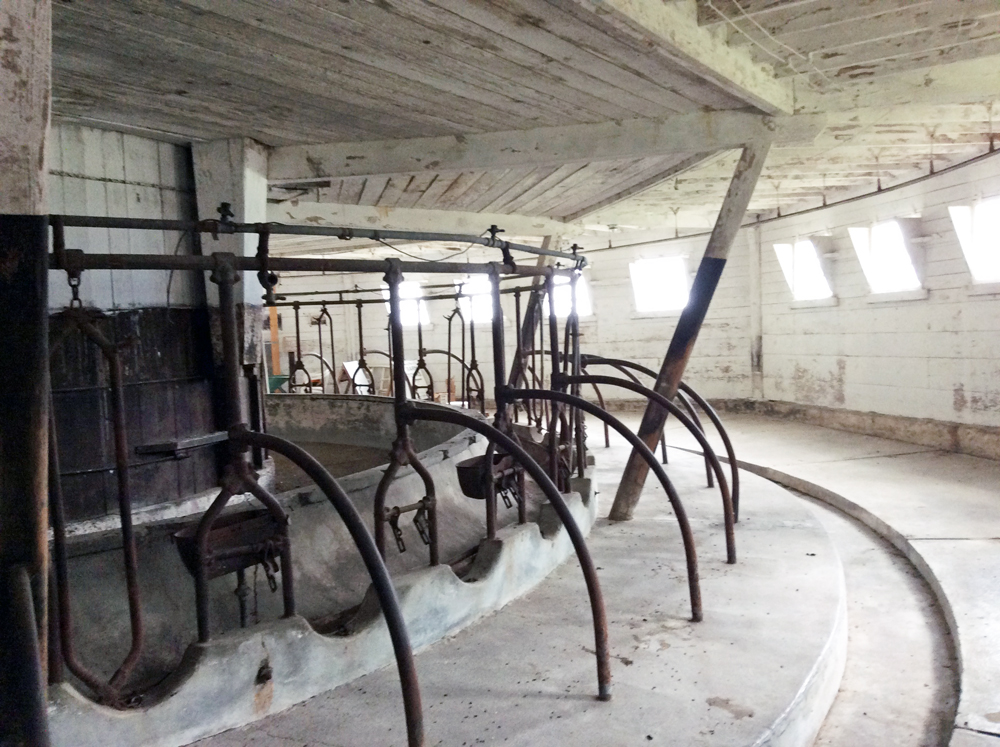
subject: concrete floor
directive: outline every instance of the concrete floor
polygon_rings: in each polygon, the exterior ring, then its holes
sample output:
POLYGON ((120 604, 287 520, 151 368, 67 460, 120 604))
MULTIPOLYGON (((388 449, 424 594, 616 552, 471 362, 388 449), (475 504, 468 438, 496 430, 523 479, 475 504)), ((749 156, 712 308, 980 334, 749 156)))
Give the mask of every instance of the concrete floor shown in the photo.
POLYGON ((845 572, 849 630, 847 662, 839 693, 815 743, 817 747, 850 747, 854 745, 905 745, 909 747, 937 747, 948 744, 957 704, 958 682, 954 653, 946 622, 928 585, 905 557, 868 528, 821 503, 810 501, 840 554, 845 572))
MULTIPOLYGON (((820 496, 877 529, 916 566, 939 602, 961 664, 953 667, 960 676, 960 699, 951 746, 1000 746, 1000 635, 995 622, 1000 614, 996 592, 1000 576, 1000 462, 926 448, 926 447, 759 416, 726 414, 725 419, 740 460, 763 468, 762 473, 820 496)), ((870 721, 874 710, 865 710, 865 702, 882 692, 870 682, 851 697, 846 679, 844 698, 856 697, 858 704, 841 703, 833 710, 850 720, 859 707, 870 721)), ((941 692, 941 698, 922 721, 928 727, 949 708, 946 678, 928 679, 929 673, 913 680, 941 692)), ((891 644, 869 646, 879 660, 892 661, 901 629, 890 630, 891 644)), ((696 444, 675 426, 668 432, 668 442, 687 449, 696 444)), ((879 741, 874 735, 844 744, 934 744, 930 741, 879 741)), ((925 727, 922 738, 916 731, 913 739, 931 740, 934 729, 925 727)), ((946 642, 939 633, 935 649, 942 654, 946 642)), ((872 725, 874 732, 889 727, 889 723, 872 725)), ((897 708, 908 709, 904 696, 897 708)), ((876 720, 892 721, 885 713, 876 720)), ((905 684, 905 678, 892 678, 896 683, 905 684)), ((862 673, 859 680, 876 678, 862 673)), ((851 563, 845 560, 850 578, 851 563)), ((829 735, 838 731, 831 725, 829 735)))
MULTIPOLYGON (((753 474, 746 477, 747 503, 738 532, 739 564, 725 565, 718 491, 706 489, 701 459, 678 451, 670 470, 690 514, 698 542, 706 621, 691 624, 677 527, 659 485, 648 484, 634 521, 622 523, 599 522, 588 541, 599 569, 609 617, 615 697, 611 703, 597 702, 591 625, 578 565, 571 559, 528 595, 450 639, 431 646, 417 656, 429 745, 513 744, 522 745, 583 745, 680 744, 685 745, 800 744, 817 730, 836 691, 846 648, 845 600, 840 559, 809 505, 753 474), (811 675, 819 685, 789 709, 811 675)), ((386 668, 257 723, 198 742, 201 747, 268 745, 400 745, 405 743, 396 671, 386 668)), ((598 451, 598 484, 605 484, 604 514, 629 448, 618 438, 611 449, 598 451)))

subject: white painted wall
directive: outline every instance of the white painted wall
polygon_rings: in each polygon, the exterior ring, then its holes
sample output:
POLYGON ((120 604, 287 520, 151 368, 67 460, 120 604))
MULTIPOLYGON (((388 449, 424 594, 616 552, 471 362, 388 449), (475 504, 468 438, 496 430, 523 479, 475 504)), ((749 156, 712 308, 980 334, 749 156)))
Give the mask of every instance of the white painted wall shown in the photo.
POLYGON ((923 181, 840 206, 770 222, 761 226, 764 398, 769 399, 981 425, 1000 425, 1000 295, 977 295, 948 213, 948 205, 967 204, 979 197, 1000 196, 1000 156, 995 156, 923 181), (926 299, 872 304, 867 284, 846 231, 850 226, 920 214, 924 235, 926 299), (818 232, 832 233, 836 251, 831 280, 840 305, 807 309, 794 308, 771 244, 818 232))
MULTIPOLYGON (((755 283, 752 262, 756 261, 755 228, 744 229, 738 236, 689 365, 686 379, 707 396, 718 398, 758 398, 980 425, 1000 425, 1000 294, 976 294, 948 214, 948 206, 1000 194, 1000 155, 913 184, 842 205, 760 224, 760 283, 755 283), (868 288, 847 233, 849 226, 919 214, 923 216, 926 299, 870 304, 868 288), (816 233, 831 233, 836 251, 831 279, 838 306, 801 308, 794 304, 771 245, 816 233), (755 391, 751 367, 754 313, 759 313, 762 338, 762 378, 755 391)), ((697 237, 589 253, 588 274, 596 315, 582 322, 582 351, 632 359, 658 370, 678 317, 636 314, 627 264, 639 258, 687 254, 689 272, 695 271, 708 237, 697 237)), ((376 286, 381 278, 373 277, 285 277, 283 290, 376 286)), ((357 355, 354 308, 333 309, 339 360, 357 355)), ((366 306, 366 343, 371 347, 386 348, 384 306, 366 306)), ((450 301, 431 304, 432 328, 425 330, 425 346, 445 348, 446 326, 441 318, 451 307, 450 301)), ((478 333, 480 366, 491 386, 488 330, 478 333)), ((290 310, 284 310, 283 350, 294 344, 290 310)), ((303 313, 303 349, 315 349, 315 327, 307 327, 303 313)), ((444 387, 443 358, 430 361, 439 391, 444 387)), ((407 330, 408 357, 414 357, 416 332, 407 330)), ((629 394, 605 389, 605 397, 634 399, 629 394)), ((507 324, 508 356, 513 344, 513 325, 507 324)), ((505 298, 508 318, 513 314, 512 300, 505 298)), ((426 283, 451 279, 427 276, 426 283)))
MULTIPOLYGON (((191 219, 195 217, 193 185, 189 173, 187 152, 184 147, 122 133, 69 125, 53 126, 49 147, 49 206, 52 213, 139 218, 191 219)), ((171 273, 156 271, 86 271, 82 276, 81 297, 85 305, 107 310, 140 307, 199 305, 203 302, 202 282, 192 273, 171 273)), ((66 228, 66 247, 93 253, 124 253, 191 254, 193 245, 191 237, 172 232, 66 228)), ((52 271, 50 275, 50 308, 55 311, 65 306, 71 297, 64 272, 52 271)))

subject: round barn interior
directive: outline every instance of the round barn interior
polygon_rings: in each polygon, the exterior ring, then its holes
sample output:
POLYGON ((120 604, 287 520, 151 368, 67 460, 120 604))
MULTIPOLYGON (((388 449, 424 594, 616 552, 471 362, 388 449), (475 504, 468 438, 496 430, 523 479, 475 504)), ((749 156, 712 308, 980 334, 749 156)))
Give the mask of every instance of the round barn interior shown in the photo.
POLYGON ((945 3, 886 0, 587 0, 256 2, 40 0, 0 4, 0 313, 8 330, 0 411, 0 744, 58 747, 501 744, 989 747, 1000 743, 1000 653, 992 588, 1000 572, 1000 326, 1000 181, 994 121, 1000 86, 1000 14, 993 0, 945 3))

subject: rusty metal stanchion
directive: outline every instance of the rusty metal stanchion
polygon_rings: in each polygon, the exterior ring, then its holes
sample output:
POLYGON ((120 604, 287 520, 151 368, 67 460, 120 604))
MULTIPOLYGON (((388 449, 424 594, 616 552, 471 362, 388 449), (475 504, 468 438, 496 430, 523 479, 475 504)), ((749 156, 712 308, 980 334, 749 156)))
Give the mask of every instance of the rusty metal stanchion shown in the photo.
POLYGON ((138 582, 138 563, 135 537, 132 522, 131 490, 128 459, 130 454, 127 439, 123 375, 118 345, 105 336, 95 325, 93 315, 83 310, 78 297, 79 275, 70 274, 73 297, 70 308, 64 312, 65 318, 99 348, 108 366, 120 524, 131 636, 130 648, 125 658, 106 684, 86 669, 75 656, 72 635, 65 532, 64 503, 59 475, 58 452, 54 417, 50 419, 49 458, 50 467, 49 484, 54 542, 55 570, 60 611, 60 647, 69 669, 94 691, 101 701, 116 707, 124 707, 123 690, 142 653, 144 638, 144 627, 138 582))
POLYGON ((566 383, 594 383, 620 387, 642 395, 651 401, 655 401, 681 422, 700 444, 709 463, 719 483, 719 488, 722 499, 728 563, 736 563, 736 552, 734 526, 734 512, 728 485, 720 463, 705 435, 687 415, 675 404, 656 392, 633 382, 608 376, 570 376, 563 377, 566 383))
POLYGON ((315 320, 318 328, 318 341, 319 359, 321 363, 321 386, 323 393, 326 393, 325 376, 322 371, 323 366, 327 369, 331 378, 334 393, 339 393, 339 385, 337 380, 333 322, 332 317, 326 305, 322 304, 320 311, 315 320), (324 324, 328 326, 329 330, 330 362, 328 363, 324 357, 323 338, 323 328, 324 324))
POLYGON ((421 399, 434 400, 434 383, 432 375, 426 364, 425 355, 425 350, 423 342, 423 334, 422 323, 418 314, 417 324, 418 342, 418 357, 416 367, 410 379, 411 396, 415 399, 421 399), (427 383, 418 383, 418 377, 424 377, 427 383), (424 396, 419 395, 423 392, 424 396))
POLYGON ((367 365, 365 358, 363 315, 363 303, 359 300, 356 304, 359 352, 358 366, 352 374, 350 383, 353 395, 360 394, 359 388, 363 386, 367 390, 365 393, 371 395, 375 394, 375 382, 374 375, 367 365), (368 383, 359 385, 358 380, 358 374, 364 375, 368 383))
POLYGON ((289 371, 288 386, 290 392, 294 392, 296 389, 301 388, 310 393, 312 392, 312 379, 302 360, 302 352, 300 328, 300 303, 296 300, 293 304, 296 347, 294 357, 289 352, 289 371), (305 376, 305 382, 301 384, 295 383, 296 374, 300 372, 305 376))
POLYGON ((439 405, 422 403, 408 403, 403 415, 410 421, 424 420, 450 423, 468 428, 479 433, 511 455, 540 487, 565 527, 578 558, 587 585, 595 631, 595 649, 598 677, 598 699, 605 701, 610 700, 612 695, 607 620, 600 586, 595 567, 584 537, 558 489, 545 472, 523 449, 516 441, 487 423, 467 413, 439 405))
POLYGON ((473 409, 474 404, 485 415, 485 386, 483 376, 479 369, 476 354, 475 331, 475 322, 474 318, 468 321, 470 344, 470 360, 465 379, 464 390, 466 405, 469 409, 473 409))
POLYGON ((447 347, 448 365, 447 369, 448 389, 448 403, 454 401, 455 392, 451 364, 452 359, 459 360, 461 365, 461 395, 458 400, 466 403, 466 396, 465 387, 468 368, 466 363, 465 320, 457 298, 455 309, 445 317, 448 323, 447 340, 447 347), (456 358, 453 348, 452 325, 456 317, 460 320, 461 342, 461 358, 456 358))
POLYGON ((408 422, 399 416, 400 409, 407 401, 407 385, 399 287, 403 277, 396 260, 387 260, 388 268, 384 280, 389 288, 389 322, 391 361, 391 371, 394 381, 394 406, 397 433, 390 456, 390 463, 377 487, 374 502, 375 543, 381 555, 385 557, 385 525, 391 526, 398 551, 405 552, 406 548, 399 522, 401 515, 408 512, 415 512, 413 522, 421 538, 429 547, 430 565, 439 565, 438 529, 435 485, 430 473, 421 462, 412 444, 408 422), (425 495, 419 501, 403 506, 385 507, 387 490, 401 467, 410 464, 423 482, 425 495))

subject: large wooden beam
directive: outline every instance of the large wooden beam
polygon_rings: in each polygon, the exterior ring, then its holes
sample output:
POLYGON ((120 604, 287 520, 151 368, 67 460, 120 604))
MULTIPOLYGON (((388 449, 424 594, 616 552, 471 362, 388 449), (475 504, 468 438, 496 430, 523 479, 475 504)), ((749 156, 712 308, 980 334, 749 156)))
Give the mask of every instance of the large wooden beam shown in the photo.
MULTIPOLYGON (((689 302, 682 312, 654 387, 657 392, 669 399, 674 398, 714 293, 770 148, 770 142, 766 140, 746 147, 737 166, 711 236, 692 285, 689 302)), ((613 520, 626 520, 631 518, 644 484, 649 467, 642 456, 633 450, 625 469, 609 517, 613 520)), ((643 417, 637 434, 651 449, 655 447, 668 413, 657 404, 650 402, 643 417)))
POLYGON ((268 221, 291 224, 394 230, 428 231, 480 235, 494 224, 503 229, 506 236, 543 236, 584 229, 581 225, 563 222, 543 217, 409 208, 393 208, 293 201, 268 205, 268 221))
POLYGON ((662 55, 694 74, 711 82, 732 95, 767 113, 792 113, 795 108, 795 91, 789 80, 778 80, 770 69, 756 62, 748 50, 729 46, 723 34, 716 34, 698 24, 697 9, 694 1, 668 2, 661 0, 574 0, 579 4, 589 8, 619 28, 639 38, 653 53, 662 55))
POLYGON ((47 149, 51 102, 51 0, 6 0, 0 4, 0 258, 0 316, 5 324, 3 373, 0 377, 0 744, 48 745, 43 673, 46 669, 48 548, 48 429, 49 409, 48 288, 47 149))
POLYGON ((661 119, 637 119, 526 130, 399 140, 288 146, 275 148, 270 155, 267 177, 272 184, 307 184, 340 177, 460 171, 591 162, 688 153, 692 154, 739 148, 764 136, 773 136, 777 143, 787 144, 813 141, 822 124, 821 116, 772 118, 744 111, 699 112, 661 119))

